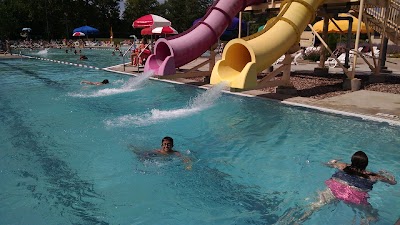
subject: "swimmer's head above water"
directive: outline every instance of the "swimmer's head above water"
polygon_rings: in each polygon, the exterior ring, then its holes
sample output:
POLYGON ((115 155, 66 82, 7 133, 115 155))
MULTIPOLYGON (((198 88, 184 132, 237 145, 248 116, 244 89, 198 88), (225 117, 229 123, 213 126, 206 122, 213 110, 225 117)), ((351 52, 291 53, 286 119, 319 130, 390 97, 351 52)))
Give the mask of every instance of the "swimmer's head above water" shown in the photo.
POLYGON ((106 84, 110 83, 109 82, 108 79, 104 79, 101 83, 106 84))
POLYGON ((373 175, 373 173, 368 173, 366 172, 366 168, 368 165, 368 157, 365 152, 361 151, 356 151, 352 156, 351 161, 351 165, 346 166, 343 170, 343 171, 347 173, 347 174, 361 176, 359 177, 369 178, 370 175, 373 175))
POLYGON ((368 165, 368 158, 366 154, 362 151, 356 151, 358 152, 354 153, 351 159, 351 167, 361 170, 365 170, 368 165))
POLYGON ((174 150, 172 150, 173 146, 173 139, 171 137, 167 136, 162 139, 161 148, 161 150, 164 152, 170 152, 174 150))

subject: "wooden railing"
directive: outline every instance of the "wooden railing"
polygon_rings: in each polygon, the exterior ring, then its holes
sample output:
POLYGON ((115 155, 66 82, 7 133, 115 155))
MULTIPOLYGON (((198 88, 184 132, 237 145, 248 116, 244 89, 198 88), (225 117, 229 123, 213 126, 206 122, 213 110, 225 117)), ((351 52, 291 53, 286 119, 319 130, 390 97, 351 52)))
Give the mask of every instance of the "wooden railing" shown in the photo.
MULTIPOLYGON (((370 27, 380 33, 385 33, 385 36, 398 45, 400 42, 400 2, 397 0, 388 0, 387 5, 383 6, 379 6, 367 4, 364 7, 364 12, 367 16, 367 20, 372 27, 370 27)), ((356 5, 351 8, 358 13, 359 7, 360 6, 356 5)))

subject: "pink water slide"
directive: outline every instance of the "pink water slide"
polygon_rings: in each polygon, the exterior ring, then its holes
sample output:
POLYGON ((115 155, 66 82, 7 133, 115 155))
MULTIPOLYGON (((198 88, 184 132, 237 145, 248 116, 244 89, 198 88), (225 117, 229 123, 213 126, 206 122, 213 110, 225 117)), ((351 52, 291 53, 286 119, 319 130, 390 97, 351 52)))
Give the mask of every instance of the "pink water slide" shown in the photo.
POLYGON ((145 66, 145 71, 149 71, 153 70, 155 75, 171 75, 176 73, 176 68, 184 65, 196 59, 209 49, 213 44, 217 43, 219 38, 232 21, 232 18, 247 6, 265 2, 265 0, 217 0, 210 8, 203 18, 195 25, 188 30, 178 35, 166 39, 162 38, 157 41, 155 45, 154 52, 147 60, 145 66))

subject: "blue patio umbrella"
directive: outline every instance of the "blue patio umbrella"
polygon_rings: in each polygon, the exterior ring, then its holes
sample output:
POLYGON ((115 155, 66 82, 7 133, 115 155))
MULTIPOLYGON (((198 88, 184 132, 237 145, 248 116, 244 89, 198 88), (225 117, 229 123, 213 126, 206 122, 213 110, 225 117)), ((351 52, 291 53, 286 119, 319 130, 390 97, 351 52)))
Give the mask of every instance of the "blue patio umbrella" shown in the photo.
POLYGON ((99 32, 99 30, 95 28, 88 26, 83 26, 81 27, 75 28, 73 31, 73 33, 77 32, 81 32, 87 35, 92 34, 98 34, 99 32))
MULTIPOLYGON (((234 17, 231 22, 227 29, 228 30, 232 30, 239 29, 239 18, 235 17, 234 17)), ((241 23, 242 31, 246 31, 247 29, 246 25, 246 21, 242 20, 241 23)))

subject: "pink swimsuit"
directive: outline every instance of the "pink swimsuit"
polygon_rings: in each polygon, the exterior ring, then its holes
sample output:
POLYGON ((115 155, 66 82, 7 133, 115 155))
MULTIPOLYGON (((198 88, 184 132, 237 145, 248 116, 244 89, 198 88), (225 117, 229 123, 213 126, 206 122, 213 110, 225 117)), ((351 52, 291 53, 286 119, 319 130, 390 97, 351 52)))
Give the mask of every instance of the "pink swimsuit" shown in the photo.
POLYGON ((335 197, 346 202, 362 205, 369 205, 368 200, 369 196, 368 192, 360 190, 360 189, 350 186, 349 185, 334 179, 330 179, 325 182, 325 183, 329 188, 332 192, 335 197))
POLYGON ((346 202, 361 205, 369 205, 368 200, 369 196, 368 191, 372 190, 373 185, 376 181, 369 180, 369 179, 353 175, 350 175, 340 170, 333 174, 331 179, 330 179, 325 182, 327 186, 335 197, 346 202))

